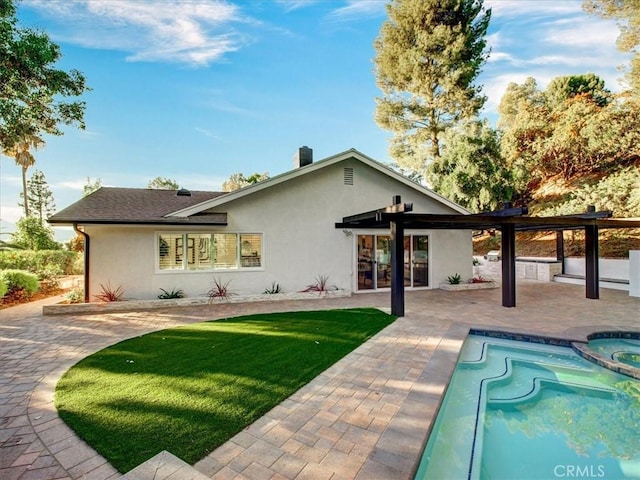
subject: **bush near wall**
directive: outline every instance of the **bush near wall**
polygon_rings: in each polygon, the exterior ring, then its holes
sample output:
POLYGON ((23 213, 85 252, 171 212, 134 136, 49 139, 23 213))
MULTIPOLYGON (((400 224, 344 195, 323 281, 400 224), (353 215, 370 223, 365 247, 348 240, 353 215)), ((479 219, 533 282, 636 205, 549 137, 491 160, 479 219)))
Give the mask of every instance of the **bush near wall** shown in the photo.
POLYGON ((41 250, 37 251, 27 250, 6 250, 0 252, 0 270, 11 269, 25 270, 36 274, 40 276, 43 272, 55 272, 61 275, 70 275, 81 274, 82 270, 78 271, 78 266, 83 264, 78 258, 82 259, 82 254, 76 252, 61 250, 41 250))
POLYGON ((6 283, 7 290, 6 295, 28 298, 34 293, 38 291, 40 287, 40 283, 36 274, 24 270, 12 269, 5 270, 0 270, 0 280, 6 283))
POLYGON ((6 281, 2 278, 0 276, 0 299, 4 297, 7 293, 8 291, 8 287, 6 281))

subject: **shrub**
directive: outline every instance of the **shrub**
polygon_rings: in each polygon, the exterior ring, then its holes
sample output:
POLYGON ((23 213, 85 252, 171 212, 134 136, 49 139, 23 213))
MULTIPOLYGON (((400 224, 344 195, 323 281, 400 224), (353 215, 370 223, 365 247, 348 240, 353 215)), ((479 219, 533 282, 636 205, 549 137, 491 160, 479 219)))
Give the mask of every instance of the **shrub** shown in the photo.
POLYGON ((82 303, 84 302, 84 289, 77 287, 76 287, 65 294, 65 297, 69 303, 73 304, 82 303))
POLYGON ((277 294, 282 292, 281 288, 279 284, 275 282, 272 282, 272 285, 264 290, 264 294, 277 294))
POLYGON ((41 250, 37 251, 29 250, 2 250, 0 253, 0 269, 14 269, 25 270, 33 273, 38 274, 48 268, 58 267, 60 274, 68 275, 82 273, 83 268, 81 265, 79 273, 75 263, 83 261, 83 255, 76 252, 61 250, 41 250))
POLYGON ((106 285, 100 284, 101 289, 101 293, 94 296, 97 300, 105 302, 114 302, 121 301, 125 291, 121 286, 117 286, 115 289, 111 286, 109 281, 106 285))
POLYGON ((5 282, 7 286, 7 294, 12 296, 28 298, 34 293, 38 291, 40 286, 37 275, 24 270, 12 269, 0 271, 0 276, 5 282))
POLYGON ((460 274, 456 273, 455 274, 447 277, 447 282, 452 285, 462 284, 461 283, 462 280, 460 274))
POLYGON ((4 297, 7 293, 8 291, 8 287, 6 281, 2 278, 0 278, 0 299, 4 297))
POLYGON ((173 288, 170 292, 162 288, 160 288, 160 289, 162 293, 158 294, 157 298, 160 299, 174 299, 183 298, 184 294, 183 290, 173 288))
POLYGON ((320 292, 318 293, 326 292, 330 290, 337 290, 337 287, 333 286, 329 286, 328 281, 328 276, 324 275, 320 275, 315 278, 315 283, 307 286, 302 292, 320 292))
POLYGON ((218 300, 227 300, 235 294, 230 291, 229 287, 228 287, 231 281, 223 282, 220 279, 214 278, 214 284, 210 290, 206 294, 209 298, 211 302, 218 300))

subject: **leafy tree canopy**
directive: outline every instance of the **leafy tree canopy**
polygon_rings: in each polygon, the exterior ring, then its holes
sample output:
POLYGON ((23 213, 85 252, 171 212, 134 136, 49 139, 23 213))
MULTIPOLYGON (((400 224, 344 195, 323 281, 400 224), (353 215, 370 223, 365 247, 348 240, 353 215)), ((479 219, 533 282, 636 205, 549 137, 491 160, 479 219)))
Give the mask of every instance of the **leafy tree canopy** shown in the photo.
POLYGON ((502 99, 499 109, 500 117, 498 125, 502 133, 502 153, 518 184, 518 189, 523 192, 531 191, 542 178, 559 175, 567 180, 579 175, 599 174, 603 175, 640 162, 640 101, 625 95, 611 95, 604 87, 604 82, 593 74, 555 78, 545 91, 538 90, 535 80, 529 78, 523 85, 511 84, 502 99))
POLYGON ((228 192, 234 191, 239 189, 259 182, 270 178, 268 171, 261 174, 257 172, 247 177, 246 177, 241 173, 235 173, 230 176, 230 178, 223 183, 222 186, 223 191, 228 192))
POLYGON ((497 210, 506 201, 511 201, 514 195, 513 179, 500 153, 500 142, 498 132, 489 126, 486 120, 482 122, 472 121, 458 128, 449 130, 444 137, 446 147, 441 157, 430 164, 428 171, 428 179, 435 191, 474 212, 497 210))
POLYGON ((60 47, 52 42, 46 33, 19 26, 16 17, 16 8, 12 0, 0 0, 0 144, 3 150, 10 148, 26 138, 43 133, 62 135, 59 125, 74 125, 84 129, 84 117, 85 103, 77 100, 67 101, 66 98, 81 96, 87 89, 84 76, 77 70, 64 71, 53 67, 61 56, 60 47))
POLYGON ((87 177, 87 182, 83 187, 83 197, 85 197, 96 191, 102 187, 102 182, 100 178, 96 178, 93 182, 90 177, 87 177))
POLYGON ((491 11, 484 9, 482 0, 393 0, 387 7, 388 19, 382 26, 379 37, 375 41, 375 70, 377 83, 383 94, 383 98, 378 98, 375 119, 379 126, 392 132, 390 155, 400 166, 423 172, 428 162, 440 157, 440 135, 460 121, 475 116, 486 100, 474 82, 487 58, 485 36, 489 23, 491 11))
POLYGON ((12 242, 24 248, 31 250, 56 250, 61 248, 60 244, 54 240, 54 235, 52 229, 47 225, 41 224, 38 218, 34 217, 22 218, 16 223, 16 231, 12 233, 12 242))
POLYGON ((156 177, 149 181, 146 187, 150 189, 173 190, 179 190, 180 188, 179 184, 174 180, 168 178, 160 177, 156 177))
POLYGON ((583 0, 583 8, 586 12, 597 15, 603 18, 608 18, 616 20, 620 29, 620 34, 617 40, 617 47, 620 52, 629 52, 633 54, 630 62, 630 66, 627 71, 627 78, 633 92, 636 97, 640 97, 640 0, 583 0))

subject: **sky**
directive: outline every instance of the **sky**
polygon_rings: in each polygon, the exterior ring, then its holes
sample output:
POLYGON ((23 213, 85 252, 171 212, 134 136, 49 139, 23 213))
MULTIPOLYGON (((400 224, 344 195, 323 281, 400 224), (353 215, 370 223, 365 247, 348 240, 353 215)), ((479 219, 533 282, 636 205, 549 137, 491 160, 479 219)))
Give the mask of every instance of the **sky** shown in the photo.
MULTIPOLYGON (((57 66, 65 70, 76 69, 83 73, 91 90, 81 97, 86 103, 86 130, 64 127, 64 136, 45 136, 46 146, 35 152, 36 165, 27 172, 42 171, 54 196, 58 212, 81 198, 83 186, 98 179, 105 186, 145 188, 150 180, 159 176, 174 180, 182 187, 194 190, 219 190, 232 173, 268 172, 272 176, 293 169, 293 156, 301 145, 312 147, 315 161, 354 148, 383 163, 391 162, 387 149, 391 134, 374 124, 375 98, 380 96, 373 71, 375 52, 373 44, 387 15, 384 0, 24 0, 18 4, 19 25, 45 31, 61 48, 63 56, 57 66)), ((491 54, 476 82, 488 98, 481 115, 495 124, 499 102, 508 84, 534 77, 541 89, 557 76, 592 72, 600 76, 612 92, 622 90, 620 67, 630 59, 616 50, 615 41, 619 33, 616 23, 585 14, 580 0, 484 0, 485 7, 493 11, 486 40, 491 54)), ((10 157, 0 157, 0 217, 5 235, 22 215, 20 206, 21 170, 10 157)), ((72 237, 71 231, 55 228, 57 240, 72 237)))

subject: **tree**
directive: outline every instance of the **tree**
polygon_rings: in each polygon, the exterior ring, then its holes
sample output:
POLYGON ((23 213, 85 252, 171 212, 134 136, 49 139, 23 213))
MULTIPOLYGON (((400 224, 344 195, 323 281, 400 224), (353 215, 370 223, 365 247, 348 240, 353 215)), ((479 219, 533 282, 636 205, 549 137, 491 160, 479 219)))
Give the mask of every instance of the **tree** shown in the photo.
POLYGON ((558 175, 568 181, 578 175, 607 174, 640 161, 640 101, 624 94, 612 95, 604 87, 604 82, 594 74, 554 78, 545 92, 538 90, 534 79, 529 79, 522 85, 510 84, 499 106, 500 117, 498 125, 502 133, 502 152, 513 175, 518 189, 524 192, 530 191, 544 178, 558 175))
POLYGON ((442 156, 429 165, 427 178, 435 191, 474 212, 495 210, 506 201, 512 201, 515 191, 510 171, 501 155, 499 134, 485 121, 472 121, 455 129, 451 129, 445 133, 446 148, 443 152, 442 156))
POLYGON ((27 191, 27 199, 29 204, 32 208, 32 216, 39 219, 42 226, 46 218, 55 212, 55 203, 52 192, 47 183, 43 172, 36 170, 33 174, 28 182, 27 191), (33 213, 35 210, 35 216, 33 213))
POLYGON ((640 98, 640 2, 637 0, 583 0, 583 9, 588 13, 597 15, 603 18, 617 20, 620 30, 620 34, 616 43, 618 50, 622 52, 629 52, 633 54, 626 75, 632 91, 636 98, 640 98))
POLYGON ((229 179, 222 184, 223 191, 228 192, 234 191, 244 187, 258 183, 269 178, 269 173, 267 172, 260 174, 256 172, 248 177, 246 177, 241 173, 235 173, 231 175, 229 179))
POLYGON ((156 177, 148 182, 147 188, 150 189, 173 190, 178 190, 180 187, 178 183, 174 180, 168 178, 160 177, 156 177))
POLYGON ((22 194, 24 201, 23 208, 24 206, 25 217, 29 217, 30 213, 29 208, 26 173, 29 167, 33 166, 35 163, 35 158, 31 152, 31 149, 37 149, 44 146, 44 142, 38 135, 29 135, 22 138, 10 147, 1 149, 4 154, 14 159, 16 164, 21 167, 23 191, 22 194))
POLYGON ((83 197, 85 197, 96 191, 102 187, 102 183, 100 178, 98 178, 94 181, 91 181, 91 177, 87 177, 87 183, 84 185, 83 190, 83 197))
POLYGON ((0 144, 3 150, 12 148, 17 144, 42 133, 61 135, 60 125, 74 125, 84 129, 84 117, 85 103, 80 101, 65 101, 69 97, 76 97, 88 90, 84 76, 77 70, 64 71, 53 67, 62 55, 59 46, 52 42, 45 33, 19 26, 16 17, 16 8, 12 0, 0 0, 0 144))
POLYGON ((12 242, 29 250, 54 250, 60 248, 60 244, 55 241, 52 229, 47 225, 41 224, 37 218, 32 217, 22 218, 16 223, 16 230, 12 235, 12 242))
POLYGON ((481 93, 481 88, 473 84, 487 58, 485 36, 492 11, 484 9, 482 0, 393 0, 387 7, 389 19, 384 23, 375 44, 375 71, 377 83, 383 94, 383 98, 376 98, 377 105, 375 119, 379 126, 393 132, 389 153, 399 165, 423 172, 428 162, 439 158, 441 153, 440 138, 442 133, 460 121, 474 117, 487 99, 481 93))
POLYGON ((602 107, 609 103, 612 99, 611 92, 605 88, 605 81, 593 73, 588 73, 581 75, 572 75, 557 77, 550 82, 545 93, 545 99, 549 108, 564 108, 565 102, 569 99, 579 95, 585 95, 590 97, 598 106, 602 107))

